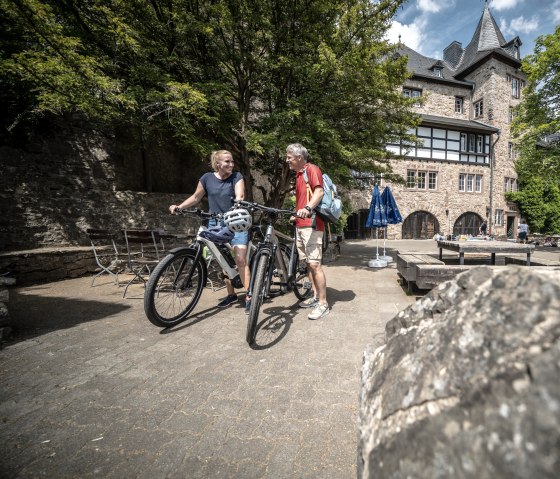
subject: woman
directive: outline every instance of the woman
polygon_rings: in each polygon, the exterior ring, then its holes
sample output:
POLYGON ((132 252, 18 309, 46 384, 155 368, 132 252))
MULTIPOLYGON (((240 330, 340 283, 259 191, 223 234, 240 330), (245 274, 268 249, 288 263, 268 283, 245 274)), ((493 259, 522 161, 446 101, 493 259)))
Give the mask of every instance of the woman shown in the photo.
MULTIPOLYGON (((236 200, 244 200, 245 186, 243 176, 238 172, 233 173, 234 163, 231 153, 225 149, 212 152, 211 159, 211 165, 215 172, 207 172, 200 178, 195 193, 178 205, 170 205, 169 210, 173 214, 176 208, 190 208, 199 203, 206 194, 209 204, 209 211, 213 213, 226 213, 233 205, 232 197, 236 200)), ((234 255, 240 278, 245 288, 249 288, 250 278, 250 271, 246 262, 248 238, 248 231, 234 232, 234 237, 231 242, 234 250, 234 255)), ((238 300, 237 296, 230 281, 226 278, 226 284, 228 296, 218 303, 218 307, 226 307, 238 300)), ((209 226, 216 226, 216 220, 211 220, 209 226)), ((246 313, 249 304, 246 297, 246 313)))

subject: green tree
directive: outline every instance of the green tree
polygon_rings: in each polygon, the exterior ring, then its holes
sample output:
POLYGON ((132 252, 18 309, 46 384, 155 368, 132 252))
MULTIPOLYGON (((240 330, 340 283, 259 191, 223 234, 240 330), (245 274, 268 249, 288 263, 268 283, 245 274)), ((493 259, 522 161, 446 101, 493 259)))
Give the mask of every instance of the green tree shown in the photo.
POLYGON ((509 198, 517 203, 521 211, 527 218, 529 225, 533 231, 552 232, 560 232, 560 51, 560 25, 553 34, 542 36, 537 39, 534 53, 524 58, 522 68, 528 76, 527 86, 523 91, 523 99, 516 111, 516 116, 512 125, 512 132, 517 139, 520 155, 516 163, 516 169, 519 175, 520 191, 509 195, 509 198))
POLYGON ((406 137, 406 131, 418 121, 410 112, 411 100, 401 96, 399 87, 407 76, 406 59, 393 57, 394 47, 383 38, 396 11, 404 0, 313 0, 305 2, 294 0, 89 0, 0 0, 4 28, 3 37, 11 47, 2 49, 2 71, 22 81, 21 85, 34 94, 28 111, 62 113, 76 110, 92 120, 130 124, 139 134, 139 138, 171 136, 204 158, 212 148, 230 148, 251 192, 257 172, 263 173, 268 182, 261 191, 268 204, 280 205, 291 187, 289 171, 283 160, 285 145, 298 141, 308 146, 313 160, 327 170, 339 184, 351 181, 350 169, 391 174, 385 144, 406 137))

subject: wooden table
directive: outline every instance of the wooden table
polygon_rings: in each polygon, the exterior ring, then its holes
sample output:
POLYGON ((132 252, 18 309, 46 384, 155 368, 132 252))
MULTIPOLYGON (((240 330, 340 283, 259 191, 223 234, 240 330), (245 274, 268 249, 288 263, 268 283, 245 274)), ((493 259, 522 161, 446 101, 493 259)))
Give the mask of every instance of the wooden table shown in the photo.
POLYGON ((528 244, 515 243, 496 241, 475 240, 471 241, 438 241, 439 253, 439 259, 441 260, 443 256, 443 249, 459 252, 459 264, 464 266, 464 256, 465 252, 470 253, 491 253, 491 264, 495 266, 496 253, 505 254, 518 253, 526 253, 527 257, 527 266, 530 266, 530 258, 531 254, 534 249, 534 245, 528 244))

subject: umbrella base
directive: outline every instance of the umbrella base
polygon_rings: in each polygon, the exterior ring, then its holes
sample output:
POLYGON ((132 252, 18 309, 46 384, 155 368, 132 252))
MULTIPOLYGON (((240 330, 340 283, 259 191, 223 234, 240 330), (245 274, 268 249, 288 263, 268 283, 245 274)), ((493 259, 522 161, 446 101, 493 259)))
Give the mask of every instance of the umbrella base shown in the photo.
POLYGON ((374 259, 376 260, 371 260, 368 262, 368 266, 374 268, 380 268, 385 267, 388 265, 387 261, 386 261, 379 259, 374 259))
POLYGON ((388 263, 394 262, 391 256, 385 255, 381 255, 383 256, 379 256, 379 260, 382 260, 387 262, 388 263))

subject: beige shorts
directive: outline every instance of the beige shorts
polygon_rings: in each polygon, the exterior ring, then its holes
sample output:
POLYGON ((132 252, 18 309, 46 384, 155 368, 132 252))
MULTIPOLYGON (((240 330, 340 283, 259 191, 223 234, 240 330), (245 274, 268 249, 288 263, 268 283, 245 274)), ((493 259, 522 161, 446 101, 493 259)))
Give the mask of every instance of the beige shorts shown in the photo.
POLYGON ((310 227, 308 228, 300 228, 296 229, 296 242, 299 258, 300 260, 304 260, 307 262, 321 262, 322 257, 322 253, 323 231, 318 231, 310 227))

